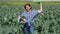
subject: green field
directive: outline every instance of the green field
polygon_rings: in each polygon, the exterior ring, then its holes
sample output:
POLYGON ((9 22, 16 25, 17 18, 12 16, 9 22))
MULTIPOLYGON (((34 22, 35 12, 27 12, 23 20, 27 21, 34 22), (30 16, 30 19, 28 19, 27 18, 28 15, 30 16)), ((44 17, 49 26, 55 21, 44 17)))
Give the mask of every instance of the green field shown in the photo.
MULTIPOLYGON (((24 11, 24 6, 26 3, 30 3, 32 5, 33 9, 34 9, 38 10, 39 8, 39 2, 0 2, 0 34, 23 34, 23 25, 19 25, 17 21, 18 16, 22 14, 21 13, 25 12, 24 11)), ((34 24, 35 26, 34 25, 35 29, 34 27, 35 31, 35 34, 60 34, 60 3, 53 3, 55 4, 50 3, 46 4, 48 2, 43 2, 43 12, 37 16, 36 15, 36 20, 34 24)))

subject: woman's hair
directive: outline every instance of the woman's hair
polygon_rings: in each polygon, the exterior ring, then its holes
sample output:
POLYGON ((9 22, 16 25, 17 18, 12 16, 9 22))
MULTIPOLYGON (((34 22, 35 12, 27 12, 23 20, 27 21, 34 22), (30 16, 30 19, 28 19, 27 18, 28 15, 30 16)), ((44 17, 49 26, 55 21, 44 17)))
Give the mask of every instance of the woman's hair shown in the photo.
POLYGON ((26 3, 24 7, 26 10, 26 6, 28 5, 28 6, 32 8, 30 8, 31 9, 33 8, 31 7, 31 5, 27 3, 27 4, 26 3))

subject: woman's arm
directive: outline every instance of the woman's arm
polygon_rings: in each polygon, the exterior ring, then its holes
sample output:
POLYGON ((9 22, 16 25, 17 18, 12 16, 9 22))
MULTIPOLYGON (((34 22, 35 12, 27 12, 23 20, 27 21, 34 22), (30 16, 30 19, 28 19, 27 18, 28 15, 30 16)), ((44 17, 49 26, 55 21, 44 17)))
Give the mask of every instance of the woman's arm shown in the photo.
POLYGON ((41 13, 43 11, 42 4, 41 2, 40 5, 40 9, 37 11, 41 13))

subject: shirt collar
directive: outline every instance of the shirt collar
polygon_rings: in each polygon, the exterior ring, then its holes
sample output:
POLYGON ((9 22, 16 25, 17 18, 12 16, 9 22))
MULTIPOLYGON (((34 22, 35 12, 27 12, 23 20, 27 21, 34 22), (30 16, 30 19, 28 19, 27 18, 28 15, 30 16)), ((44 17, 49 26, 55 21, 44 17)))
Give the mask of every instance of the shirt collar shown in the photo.
POLYGON ((26 10, 26 14, 29 13, 30 14, 32 10, 31 9, 28 13, 26 10))

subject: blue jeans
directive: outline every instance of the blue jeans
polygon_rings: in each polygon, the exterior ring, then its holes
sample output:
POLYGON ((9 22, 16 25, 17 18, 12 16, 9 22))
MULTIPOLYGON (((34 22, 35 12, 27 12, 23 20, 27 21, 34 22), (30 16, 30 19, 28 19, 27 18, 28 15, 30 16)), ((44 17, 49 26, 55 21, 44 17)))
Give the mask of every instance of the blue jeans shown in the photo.
POLYGON ((28 27, 24 27, 24 33, 27 34, 34 34, 34 27, 32 26, 26 26, 28 27))

